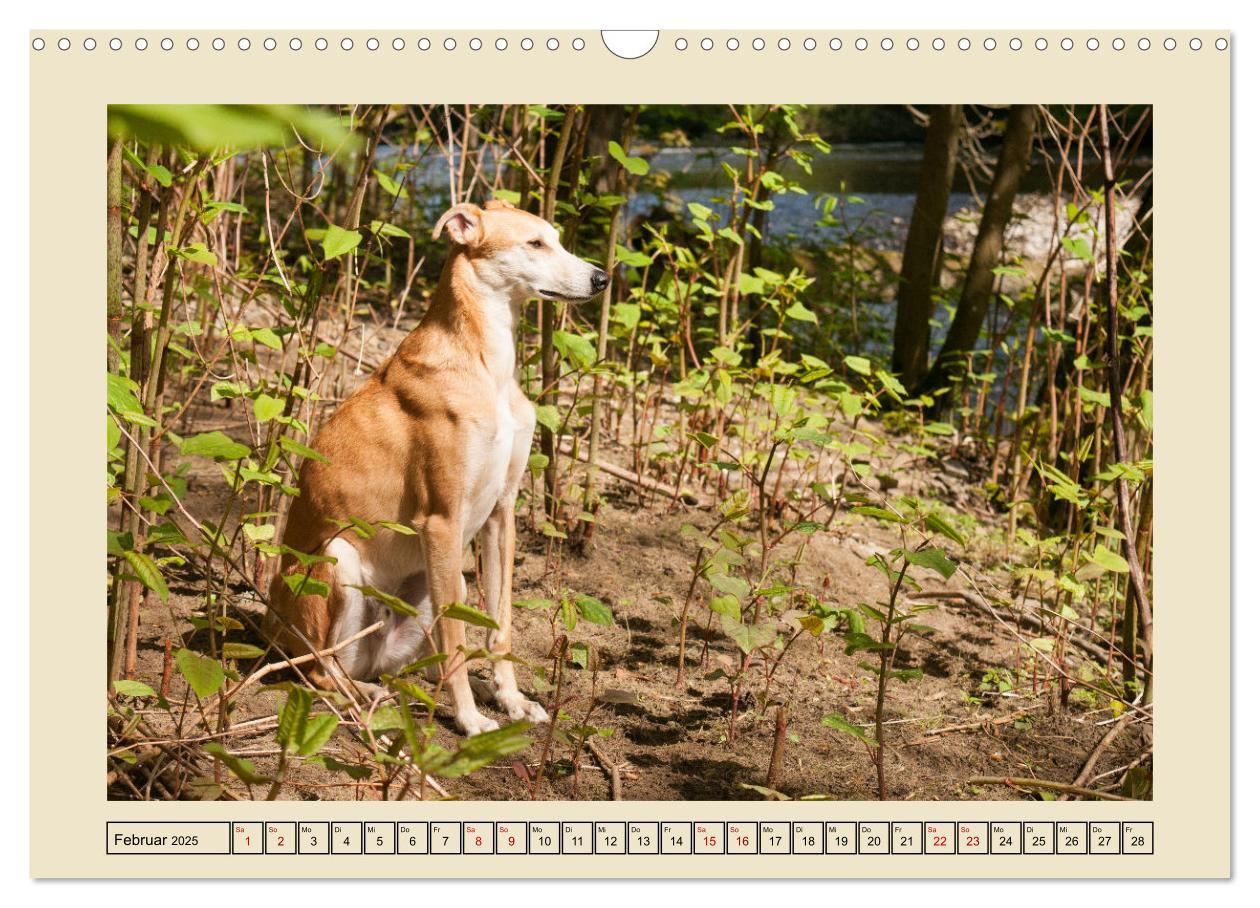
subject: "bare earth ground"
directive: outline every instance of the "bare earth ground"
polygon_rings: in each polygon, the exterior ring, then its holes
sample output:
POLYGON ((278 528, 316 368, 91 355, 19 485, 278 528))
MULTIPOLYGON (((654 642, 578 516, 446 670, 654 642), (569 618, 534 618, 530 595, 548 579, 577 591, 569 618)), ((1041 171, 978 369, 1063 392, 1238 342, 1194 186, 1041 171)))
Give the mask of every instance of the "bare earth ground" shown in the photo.
MULTIPOLYGON (((687 593, 694 551, 678 534, 682 524, 709 525, 711 513, 648 496, 643 508, 628 483, 600 474, 606 502, 589 556, 566 552, 557 571, 544 579, 546 541, 521 514, 514 598, 553 597, 562 587, 595 596, 613 608, 614 626, 581 625, 573 637, 598 647, 602 668, 596 681, 601 703, 590 722, 611 732, 597 746, 618 769, 624 800, 754 799, 763 796, 743 785, 764 785, 774 736, 774 708, 761 715, 752 694, 744 695, 736 740, 729 742, 730 691, 724 680, 704 677, 714 668, 736 665, 741 654, 729 638, 694 625, 688 635, 686 684, 674 686, 679 636, 674 610, 655 597, 681 602, 687 593), (707 638, 707 665, 699 662, 707 638)), ((969 785, 973 776, 1025 776, 1070 783, 1104 731, 1111 711, 1074 702, 1050 714, 1045 700, 980 689, 986 670, 1004 667, 1017 674, 1028 653, 992 619, 947 603, 921 617, 936 633, 909 641, 897 667, 922 667, 923 680, 890 684, 887 764, 890 798, 919 800, 1027 798, 1017 788, 969 785)), ((842 637, 831 632, 818 639, 802 634, 777 674, 773 697, 791 706, 780 790, 790 797, 873 798, 876 778, 866 748, 854 738, 820 724, 824 716, 839 713, 856 726, 872 723, 875 697, 872 674, 860 667, 863 655, 846 656, 842 637)), ((898 543, 890 531, 874 520, 842 512, 831 530, 810 537, 798 578, 818 590, 829 577, 827 599, 842 607, 887 599, 887 587, 865 558, 898 543)), ((938 463, 904 458, 877 466, 898 479, 895 492, 933 498, 976 520, 972 544, 961 558, 965 569, 1002 590, 1010 583, 997 566, 1004 518, 992 514, 977 491, 980 479, 961 475, 966 466, 955 460, 949 472, 938 463)), ((169 604, 151 599, 143 614, 138 677, 156 687, 162 674, 165 641, 204 650, 206 641, 186 619, 200 604, 194 573, 172 583, 169 604)), ((527 772, 541 759, 541 727, 528 751, 459 779, 442 780, 451 797, 470 800, 528 799, 527 772)), ((584 751, 574 786, 570 745, 559 740, 552 753, 553 771, 541 784, 539 798, 602 800, 610 797, 610 776, 584 751)), ((373 799, 381 793, 316 765, 294 765, 280 797, 287 799, 373 799)), ((548 665, 553 633, 544 612, 515 610, 515 653, 532 666, 548 665)), ((233 735, 228 747, 266 772, 275 764, 274 722, 254 733, 233 735)), ((218 514, 220 479, 209 469, 191 474, 186 506, 195 515, 218 514)), ((246 692, 231 715, 234 723, 275 716, 283 695, 255 687, 246 692)), ((1096 772, 1124 766, 1140 754, 1145 744, 1130 727, 1108 749, 1096 772)), ((347 763, 363 759, 349 728, 341 728, 324 751, 347 763)), ((189 430, 232 429, 230 411, 202 408, 189 430)), ((235 608, 259 621, 263 609, 239 588, 235 608)), ((452 749, 459 743, 445 711, 437 743, 452 749)), ((168 689, 176 710, 189 695, 176 671, 168 689)), ((569 678, 589 690, 590 674, 572 671, 569 678)), ((935 575, 921 577, 925 589, 942 587, 935 575)), ((524 690, 530 688, 529 669, 517 666, 524 690)), ((160 729, 165 715, 154 709, 147 716, 160 729)), ((606 458, 625 462, 625 452, 613 448, 606 458)), ((491 703, 486 714, 506 721, 491 703)), ((249 634, 234 639, 266 645, 249 634)), ((691 611, 703 623, 704 604, 691 611)))

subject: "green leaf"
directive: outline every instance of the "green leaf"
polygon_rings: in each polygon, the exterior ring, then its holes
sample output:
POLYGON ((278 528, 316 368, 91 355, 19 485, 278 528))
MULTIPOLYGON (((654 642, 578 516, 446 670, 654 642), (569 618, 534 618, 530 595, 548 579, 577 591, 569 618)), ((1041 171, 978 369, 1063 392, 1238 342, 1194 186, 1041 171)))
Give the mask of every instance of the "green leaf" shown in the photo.
POLYGON ((350 585, 353 589, 358 589, 366 595, 379 601, 398 614, 413 617, 418 615, 417 609, 409 603, 396 596, 384 592, 375 587, 366 585, 350 585))
POLYGON ((1074 258, 1089 261, 1093 261, 1093 255, 1090 243, 1084 239, 1075 237, 1066 236, 1061 239, 1062 246, 1067 253, 1074 258))
POLYGON ((240 460, 250 454, 250 448, 233 440, 222 432, 216 431, 203 433, 184 439, 179 447, 183 456, 201 456, 218 460, 240 460))
POLYGON ((338 722, 336 715, 326 714, 308 717, 302 728, 302 736, 296 746, 296 751, 299 756, 311 756, 320 750, 336 730, 338 722))
POLYGON ((279 712, 276 733, 276 741, 283 749, 290 751, 295 748, 301 736, 301 732, 313 701, 312 694, 305 688, 295 686, 290 688, 284 704, 279 712))
POLYGON ((275 525, 269 524, 258 525, 254 524, 243 524, 242 530, 248 539, 254 543, 267 542, 274 538, 276 530, 275 525))
POLYGON ((929 547, 916 551, 904 551, 903 556, 911 564, 933 570, 945 579, 949 579, 957 569, 957 565, 947 557, 941 549, 933 547, 929 547))
POLYGON ((712 570, 705 573, 704 578, 710 585, 720 593, 734 596, 738 599, 743 599, 749 595, 751 588, 749 584, 741 578, 733 576, 721 570, 712 570))
POLYGON ((929 514, 924 520, 925 527, 931 531, 945 536, 960 545, 966 546, 966 539, 961 533, 946 520, 934 514, 929 514))
POLYGON ((203 750, 217 760, 222 763, 238 778, 247 785, 265 784, 274 781, 271 777, 259 774, 251 760, 234 756, 221 744, 217 742, 212 742, 204 746, 203 750))
POLYGON ((343 152, 362 144, 357 137, 347 132, 336 113, 316 110, 293 105, 185 104, 120 104, 108 106, 108 129, 111 136, 124 136, 167 145, 183 145, 200 152, 221 152, 223 148, 250 149, 262 146, 288 147, 296 144, 299 135, 311 146, 343 152))
POLYGON ((329 459, 313 449, 294 440, 286 435, 282 435, 279 439, 280 447, 289 452, 307 459, 314 460, 323 463, 330 463, 329 459))
POLYGON ((578 611, 582 618, 597 625, 608 626, 613 624, 613 614, 610 608, 597 598, 583 594, 577 594, 574 599, 578 611))
POLYGON ((407 190, 403 184, 383 171, 378 169, 374 173, 382 189, 387 195, 397 198, 407 198, 407 190))
POLYGON ((328 583, 314 578, 302 573, 292 573, 282 575, 285 582, 295 596, 310 595, 328 597, 330 593, 330 587, 328 583))
POLYGON ((848 355, 844 360, 846 365, 853 371, 865 376, 871 375, 871 364, 869 359, 854 355, 848 355))
POLYGON ((445 764, 437 769, 437 775, 449 778, 464 776, 494 761, 526 749, 532 743, 527 733, 531 726, 529 720, 520 720, 496 730, 469 737, 459 750, 455 752, 445 764))
POLYGON ((251 644, 235 642, 223 643, 222 650, 224 658, 231 659, 256 659, 265 656, 265 651, 259 647, 251 644))
POLYGON ((107 531, 107 554, 117 556, 121 556, 124 552, 132 549, 134 545, 134 540, 133 535, 129 532, 123 532, 107 531))
POLYGON ((344 773, 353 780, 360 781, 371 776, 373 770, 368 766, 345 763, 326 755, 317 755, 308 759, 305 763, 319 765, 327 770, 344 773))
POLYGON ((1119 573, 1129 573, 1129 568, 1127 561, 1120 555, 1112 551, 1102 544, 1097 544, 1091 554, 1086 555, 1087 559, 1108 571, 1119 573))
POLYGON ((149 685, 139 681, 124 679, 118 679, 113 682, 114 689, 120 696, 137 697, 156 697, 156 693, 149 685))
POLYGON ((362 240, 362 235, 356 231, 346 230, 336 225, 330 224, 326 231, 321 244, 326 262, 346 254, 358 247, 362 240))
POLYGON ((553 432, 558 432, 562 426, 561 417, 558 409, 552 405, 540 405, 535 407, 535 414, 537 423, 545 427, 553 432))
POLYGON ((222 686, 226 678, 223 668, 218 661, 182 647, 174 655, 174 660, 180 672, 198 697, 203 699, 217 692, 222 686))
POLYGON ((277 333, 273 329, 266 327, 249 330, 250 337, 256 342, 272 350, 279 351, 283 349, 283 342, 277 333))
POLYGON ((799 302, 795 302, 785 310, 784 314, 789 318, 801 321, 806 321, 818 324, 817 316, 811 311, 799 302))
POLYGON ((649 164, 645 159, 628 155, 619 143, 611 140, 608 144, 609 154, 631 174, 637 176, 642 176, 649 172, 649 164))
POLYGON ((281 414, 284 410, 285 402, 281 399, 262 393, 254 400, 253 409, 255 417, 260 423, 268 422, 281 414))
POLYGON ((169 593, 167 585, 156 563, 146 554, 133 550, 126 550, 122 555, 143 585, 158 594, 159 598, 163 601, 167 600, 169 593))
POLYGON ((739 601, 735 596, 728 594, 723 594, 711 598, 708 604, 710 610, 720 615, 729 617, 738 621, 742 619, 742 612, 739 601))
POLYGON ((453 603, 442 609, 442 617, 458 620, 472 625, 494 629, 499 627, 496 621, 485 613, 475 608, 462 603, 453 603))
POLYGON ((641 306, 631 303, 615 303, 612 308, 611 318, 614 323, 621 325, 628 330, 633 330, 639 323, 641 319, 641 306))
POLYGON ((164 166, 156 164, 146 165, 146 170, 162 187, 167 188, 172 185, 172 175, 169 169, 164 166))
POLYGON ((575 365, 583 367, 589 367, 594 364, 597 354, 594 346, 582 336, 568 332, 558 330, 553 332, 553 343, 561 356, 575 365))
POLYGON ((726 614, 721 614, 720 618, 724 632, 733 639, 742 652, 749 654, 755 650, 773 642, 778 634, 775 627, 769 624, 744 624, 726 614))
POLYGON ((822 718, 821 723, 826 727, 838 730, 858 739, 868 746, 877 746, 876 742, 868 736, 864 730, 848 721, 842 716, 838 714, 832 714, 822 718))
POLYGON ((183 248, 170 247, 168 251, 176 257, 198 264, 213 266, 218 262, 217 256, 203 243, 193 243, 183 248))
POLYGON ((129 378, 111 373, 107 373, 107 403, 108 407, 118 413, 135 412, 142 412, 142 406, 136 394, 138 387, 129 378))
POLYGON ((895 512, 881 507, 866 505, 863 505, 852 508, 852 512, 861 515, 873 517, 877 519, 895 523, 904 523, 905 519, 895 512))

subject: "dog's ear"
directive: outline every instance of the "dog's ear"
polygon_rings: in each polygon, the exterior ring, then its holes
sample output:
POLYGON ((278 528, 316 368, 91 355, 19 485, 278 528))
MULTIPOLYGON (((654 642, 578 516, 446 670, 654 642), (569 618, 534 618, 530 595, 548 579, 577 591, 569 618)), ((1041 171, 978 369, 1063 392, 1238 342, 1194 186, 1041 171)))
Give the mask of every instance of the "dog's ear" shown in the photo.
POLYGON ((512 209, 515 207, 509 202, 499 198, 490 198, 483 206, 485 210, 504 209, 512 209))
POLYGON ((433 230, 432 237, 436 241, 444 232, 451 241, 462 246, 474 247, 480 242, 482 235, 482 210, 473 203, 460 203, 450 208, 440 217, 433 230))

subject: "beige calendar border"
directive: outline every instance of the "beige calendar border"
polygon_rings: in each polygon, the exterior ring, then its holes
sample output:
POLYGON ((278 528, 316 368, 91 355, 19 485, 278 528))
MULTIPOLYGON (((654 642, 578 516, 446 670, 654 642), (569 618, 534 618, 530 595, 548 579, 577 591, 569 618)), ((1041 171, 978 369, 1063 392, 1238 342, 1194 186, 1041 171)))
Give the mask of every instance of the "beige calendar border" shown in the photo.
POLYGON ((414 32, 376 32, 381 49, 366 50, 367 32, 324 32, 330 47, 319 53, 312 32, 144 32, 150 47, 137 53, 134 32, 38 32, 45 49, 31 52, 31 874, 38 876, 108 877, 343 876, 803 877, 826 876, 971 877, 1222 876, 1230 873, 1230 53, 1213 46, 1222 32, 763 32, 765 50, 753 50, 754 31, 664 32, 646 58, 627 62, 606 51, 598 32, 532 32, 533 51, 520 51, 521 32, 414 32), (104 675, 100 446, 100 403, 103 398, 104 173, 106 105, 111 102, 764 102, 863 103, 1153 102, 1158 205, 1157 438, 1155 602, 1173 613, 1160 622, 1156 798, 1145 803, 723 803, 110 803, 104 798, 100 682, 104 675), (106 857, 106 820, 325 820, 436 820, 1071 820, 1155 821, 1156 856, 672 857, 445 857, 440 864, 403 857, 106 857), (440 48, 448 34, 460 41, 456 52, 440 48), (422 33, 434 42, 427 53, 415 49, 422 33), (485 43, 477 53, 466 47, 474 33, 485 43), (706 33, 717 41, 711 52, 698 47, 706 33), (394 35, 407 39, 404 52, 389 47, 394 35), (562 49, 548 52, 543 42, 554 34, 562 49), (492 46, 500 33, 511 42, 504 52, 492 46), (1050 48, 1036 51, 1033 41, 1044 33, 1050 48), (575 36, 586 41, 581 53, 568 49, 575 36), (248 53, 236 49, 242 35, 253 43, 248 53), (827 47, 833 35, 844 41, 839 53, 827 47), (210 49, 218 35, 228 42, 223 52, 210 49), (184 49, 191 34, 200 42, 196 53, 184 49), (940 52, 929 45, 938 34, 947 42, 940 52), (784 53, 775 44, 785 35, 793 47, 784 53), (674 50, 681 34, 691 49, 674 50), (355 50, 338 47, 347 34, 355 50), (174 50, 159 47, 169 33, 174 50))

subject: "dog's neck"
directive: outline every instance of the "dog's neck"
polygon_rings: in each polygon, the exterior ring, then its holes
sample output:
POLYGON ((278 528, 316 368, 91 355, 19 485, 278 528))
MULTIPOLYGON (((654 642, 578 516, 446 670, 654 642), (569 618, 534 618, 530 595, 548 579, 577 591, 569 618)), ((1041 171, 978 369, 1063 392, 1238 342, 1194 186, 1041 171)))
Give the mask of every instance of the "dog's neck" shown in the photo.
POLYGON ((455 341, 479 357, 498 381, 512 380, 515 376, 516 330, 522 305, 528 296, 507 283, 487 280, 464 251, 456 250, 448 258, 425 321, 433 320, 447 330, 455 341))

